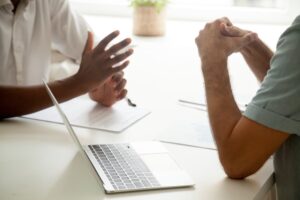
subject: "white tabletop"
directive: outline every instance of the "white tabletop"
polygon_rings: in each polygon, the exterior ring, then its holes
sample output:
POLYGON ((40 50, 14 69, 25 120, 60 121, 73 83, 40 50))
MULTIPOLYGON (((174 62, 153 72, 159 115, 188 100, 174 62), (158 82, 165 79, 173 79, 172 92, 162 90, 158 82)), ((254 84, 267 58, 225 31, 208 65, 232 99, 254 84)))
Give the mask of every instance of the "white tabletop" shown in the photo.
MULTIPOLYGON (((102 199, 158 199, 162 200, 191 199, 231 199, 261 199, 270 188, 273 183, 273 170, 271 159, 255 174, 244 180, 233 180, 226 178, 217 156, 217 151, 170 144, 164 144, 178 163, 192 176, 196 184, 194 188, 188 188, 106 195, 94 177, 92 171, 84 162, 63 125, 41 122, 19 118, 8 120, 0 121, 0 200, 35 200, 47 199, 51 200, 102 199)), ((120 134, 79 128, 74 128, 83 144, 108 143, 153 140, 170 126, 170 122, 177 107, 177 98, 191 96, 203 96, 203 89, 202 80, 196 48, 193 40, 204 23, 192 22, 187 23, 171 21, 168 24, 168 31, 165 37, 149 38, 133 37, 134 41, 138 46, 135 50, 135 54, 131 60, 131 64, 126 71, 126 77, 128 81, 129 97, 140 106, 144 106, 150 109, 152 113, 120 134)), ((258 86, 255 80, 244 65, 237 53, 230 62, 234 65, 236 70, 232 70, 233 86, 238 92, 243 93, 242 87, 247 83, 246 99, 254 93, 258 86), (242 80, 234 79, 234 74, 245 75, 242 80)), ((130 19, 86 17, 97 34, 103 36, 108 33, 116 27, 125 35, 131 35, 130 19)), ((274 26, 274 37, 278 36, 283 27, 274 26)), ((268 29, 263 26, 258 26, 263 30, 268 29)), ((274 46, 275 38, 270 44, 274 46)))
MULTIPOLYGON (((218 160, 217 151, 176 145, 164 144, 174 158, 193 178, 196 184, 194 188, 188 188, 141 192, 123 194, 105 195, 104 191, 93 176, 93 172, 85 163, 63 125, 53 124, 18 118, 1 122, 0 131, 0 199, 29 199, 27 200, 55 199, 73 200, 80 199, 228 199, 232 200, 237 199, 254 199, 258 196, 262 197, 272 185, 272 164, 269 160, 264 167, 256 174, 244 180, 239 181, 227 179, 218 160)), ((147 121, 151 121, 150 116, 141 121, 133 127, 134 130, 125 132, 120 134, 116 134, 78 128, 75 129, 83 144, 137 141, 144 139, 144 135, 151 137, 147 129, 147 121)))

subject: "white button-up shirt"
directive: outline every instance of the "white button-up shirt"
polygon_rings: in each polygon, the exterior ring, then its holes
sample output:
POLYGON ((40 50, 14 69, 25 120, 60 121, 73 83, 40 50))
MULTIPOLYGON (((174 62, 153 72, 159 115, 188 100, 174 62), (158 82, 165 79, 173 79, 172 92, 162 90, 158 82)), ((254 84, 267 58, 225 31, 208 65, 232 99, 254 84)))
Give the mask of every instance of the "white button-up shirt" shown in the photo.
POLYGON ((0 85, 21 85, 21 86, 37 84, 41 83, 43 78, 47 79, 48 77, 52 48, 56 49, 66 56, 77 60, 81 60, 81 55, 87 40, 88 27, 84 20, 71 9, 67 0, 21 0, 15 15, 12 11, 13 5, 10 0, 0 0, 0 85))

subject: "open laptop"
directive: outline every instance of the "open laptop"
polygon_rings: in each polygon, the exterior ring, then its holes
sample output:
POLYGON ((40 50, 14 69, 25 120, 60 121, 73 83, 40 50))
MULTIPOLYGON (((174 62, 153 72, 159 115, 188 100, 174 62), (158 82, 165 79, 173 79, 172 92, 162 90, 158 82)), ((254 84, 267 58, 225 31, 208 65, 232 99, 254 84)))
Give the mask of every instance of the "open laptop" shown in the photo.
POLYGON ((91 166, 95 171, 96 177, 102 183, 106 193, 115 193, 157 189, 193 186, 194 184, 192 180, 188 174, 178 166, 178 165, 171 157, 161 143, 157 142, 142 142, 130 143, 108 144, 101 144, 82 146, 67 118, 50 89, 45 81, 43 81, 49 95, 63 120, 68 131, 80 151, 83 155, 87 164, 91 166))

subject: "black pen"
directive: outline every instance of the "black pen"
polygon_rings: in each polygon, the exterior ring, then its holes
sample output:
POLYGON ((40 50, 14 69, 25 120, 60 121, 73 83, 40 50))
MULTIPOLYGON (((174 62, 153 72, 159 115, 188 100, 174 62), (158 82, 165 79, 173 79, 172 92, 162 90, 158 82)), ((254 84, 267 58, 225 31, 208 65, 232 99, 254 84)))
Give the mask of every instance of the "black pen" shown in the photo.
POLYGON ((128 98, 126 98, 127 102, 129 106, 135 107, 138 106, 134 103, 128 98))

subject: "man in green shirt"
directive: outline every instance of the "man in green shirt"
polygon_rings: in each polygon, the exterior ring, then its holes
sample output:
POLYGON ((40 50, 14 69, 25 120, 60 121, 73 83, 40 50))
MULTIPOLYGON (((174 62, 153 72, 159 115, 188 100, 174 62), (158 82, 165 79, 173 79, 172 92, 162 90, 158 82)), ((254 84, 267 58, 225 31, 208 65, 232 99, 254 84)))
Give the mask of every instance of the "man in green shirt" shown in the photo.
POLYGON ((232 178, 244 178, 256 172, 274 152, 275 154, 274 161, 277 189, 279 199, 300 199, 300 73, 300 16, 298 16, 293 23, 281 36, 274 54, 253 32, 242 30, 232 25, 230 21, 226 18, 219 19, 211 23, 206 24, 205 28, 201 30, 196 40, 201 61, 201 66, 204 78, 209 118, 221 162, 227 175, 232 178), (240 52, 257 78, 261 82, 261 86, 243 114, 240 112, 234 99, 231 88, 227 65, 228 57, 234 52, 240 52))

